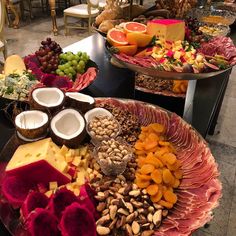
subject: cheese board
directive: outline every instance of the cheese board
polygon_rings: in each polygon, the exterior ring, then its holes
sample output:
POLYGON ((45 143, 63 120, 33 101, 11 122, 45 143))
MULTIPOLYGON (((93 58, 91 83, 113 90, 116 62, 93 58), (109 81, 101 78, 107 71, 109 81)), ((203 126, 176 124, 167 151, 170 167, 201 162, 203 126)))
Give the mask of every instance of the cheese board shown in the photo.
MULTIPOLYGON (((43 229, 44 235, 49 235, 51 231, 56 234, 81 235, 124 235, 130 232, 140 235, 144 232, 159 235, 166 235, 172 233, 188 235, 209 221, 212 217, 211 211, 216 207, 221 196, 221 184, 218 178, 219 174, 215 161, 205 140, 189 125, 178 116, 159 107, 139 101, 125 99, 103 98, 97 98, 95 104, 96 110, 90 109, 84 116, 91 134, 94 126, 100 127, 99 120, 93 120, 96 114, 113 114, 105 132, 114 132, 115 126, 111 128, 115 123, 111 119, 116 119, 120 125, 119 135, 126 142, 124 146, 115 138, 101 141, 102 149, 96 149, 96 153, 90 154, 89 150, 94 150, 93 146, 89 143, 91 135, 81 141, 77 141, 76 147, 68 148, 72 144, 56 138, 51 134, 45 139, 35 142, 27 143, 23 141, 15 134, 4 147, 0 154, 1 166, 1 187, 0 218, 12 235, 40 235, 43 229), (124 159, 127 153, 131 153, 126 145, 133 147, 132 156, 124 172, 116 176, 105 175, 100 165, 112 163, 118 165, 110 155, 107 145, 110 141, 114 142, 110 146, 118 144, 119 153, 124 159), (42 175, 46 170, 45 162, 50 170, 58 174, 42 175), (113 219, 104 220, 110 209, 113 219), (152 214, 152 223, 144 222, 144 218, 150 218, 152 214), (33 200, 35 196, 40 196, 41 200, 37 203, 33 200), (103 151, 111 159, 103 160, 103 151), (147 207, 150 211, 141 210, 140 204, 147 207), (30 201, 34 210, 40 204, 39 208, 30 212, 30 201), (59 209, 57 203, 57 198, 63 207, 59 209), (160 181, 159 171, 164 174, 160 181), (191 218, 191 224, 186 223, 188 218, 191 218), (69 199, 67 205, 63 196, 69 199), (49 154, 54 150, 54 158, 49 154), (155 157, 149 150, 155 151, 155 157), (78 219, 84 223, 78 225, 78 219), (94 215, 87 212, 88 208, 94 215), (69 168, 63 168, 64 163, 69 168), (16 187, 15 183, 23 188, 16 187), (123 223, 125 217, 128 221, 123 223), (40 164, 42 168, 36 168, 40 164), (32 186, 33 182, 38 184, 32 186), (96 199, 95 203, 92 199, 96 199)), ((59 122, 63 122, 68 127, 67 117, 70 117, 70 127, 76 127, 75 121, 79 123, 83 122, 81 118, 75 119, 69 113, 64 114, 67 108, 52 115, 59 122)), ((58 126, 53 126, 51 121, 50 129, 54 128, 53 133, 61 137, 69 134, 58 126)), ((101 136, 105 138, 106 133, 101 133, 98 128, 97 139, 101 136)), ((70 132, 71 137, 77 132, 77 128, 70 132)))

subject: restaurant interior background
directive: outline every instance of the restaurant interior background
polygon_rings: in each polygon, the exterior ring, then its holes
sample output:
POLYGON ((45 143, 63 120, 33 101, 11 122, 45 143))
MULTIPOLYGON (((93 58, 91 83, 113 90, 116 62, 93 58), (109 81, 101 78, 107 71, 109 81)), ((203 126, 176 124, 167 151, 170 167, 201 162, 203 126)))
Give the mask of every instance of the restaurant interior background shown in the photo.
MULTIPOLYGON (((220 202, 220 206, 214 211, 214 218, 207 227, 201 229, 193 235, 206 236, 210 235, 215 236, 232 236, 236 235, 236 121, 236 69, 233 69, 226 92, 218 120, 214 135, 208 136, 206 138, 210 145, 212 152, 218 163, 221 174, 220 178, 223 184, 223 196, 220 202)), ((7 42, 7 47, 8 55, 17 54, 23 57, 31 53, 35 52, 43 39, 50 37, 60 44, 62 48, 63 48, 84 38, 89 36, 88 30, 70 30, 69 35, 65 36, 64 33, 64 25, 62 12, 57 9, 57 15, 58 35, 54 36, 52 32, 52 23, 49 11, 42 13, 39 1, 32 1, 33 6, 33 17, 31 20, 26 11, 24 19, 20 19, 19 27, 17 29, 11 28, 6 25, 4 29, 4 36, 7 42)), ((144 0, 144 4, 151 6, 154 2, 144 0)))

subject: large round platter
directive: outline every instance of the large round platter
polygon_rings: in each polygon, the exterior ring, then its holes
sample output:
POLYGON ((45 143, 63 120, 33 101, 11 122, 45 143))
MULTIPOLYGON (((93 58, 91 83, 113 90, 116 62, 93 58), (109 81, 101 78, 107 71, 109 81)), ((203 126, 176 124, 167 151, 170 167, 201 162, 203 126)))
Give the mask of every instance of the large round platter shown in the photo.
MULTIPOLYGON (((212 211, 218 204, 221 194, 222 189, 221 184, 218 178, 219 174, 216 163, 206 142, 193 128, 178 116, 159 107, 146 103, 133 100, 106 98, 96 98, 96 104, 109 104, 124 110, 126 110, 137 116, 142 125, 147 125, 151 123, 158 122, 166 127, 166 136, 168 141, 172 142, 177 152, 177 157, 181 162, 183 174, 183 178, 179 187, 176 192, 178 197, 178 201, 163 221, 160 227, 155 233, 155 235, 186 235, 190 235, 192 232, 201 227, 212 219, 212 211)), ((5 200, 1 197, 0 206, 0 218, 12 235, 25 235, 19 220, 19 211, 13 210, 5 200)), ((1 177, 4 177, 4 168, 11 157, 14 151, 20 144, 19 140, 14 136, 5 146, 0 155, 1 165, 1 177)))
POLYGON ((108 51, 120 64, 133 71, 144 74, 150 76, 160 78, 174 80, 172 79, 179 80, 196 80, 210 78, 223 73, 231 69, 233 67, 230 67, 224 70, 220 70, 212 72, 206 73, 185 73, 175 72, 161 71, 154 68, 149 68, 136 65, 123 61, 118 58, 117 58, 115 53, 111 52, 110 48, 111 48, 110 44, 106 41, 105 46, 108 51))

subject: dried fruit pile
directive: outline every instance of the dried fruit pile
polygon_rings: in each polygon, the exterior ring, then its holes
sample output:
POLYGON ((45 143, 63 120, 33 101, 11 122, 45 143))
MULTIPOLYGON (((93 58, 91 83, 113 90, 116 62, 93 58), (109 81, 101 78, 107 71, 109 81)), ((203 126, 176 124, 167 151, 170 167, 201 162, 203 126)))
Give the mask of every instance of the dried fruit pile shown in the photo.
POLYGON ((138 155, 137 159, 139 168, 137 169, 135 182, 139 188, 145 189, 150 196, 152 202, 158 203, 160 205, 169 209, 173 207, 177 200, 177 196, 173 191, 174 188, 178 188, 180 181, 182 177, 182 173, 180 169, 181 164, 177 159, 175 154, 175 150, 170 142, 165 141, 164 132, 165 134, 165 129, 162 125, 158 124, 150 124, 149 126, 141 128, 142 130, 138 140, 135 145, 136 153, 138 155))

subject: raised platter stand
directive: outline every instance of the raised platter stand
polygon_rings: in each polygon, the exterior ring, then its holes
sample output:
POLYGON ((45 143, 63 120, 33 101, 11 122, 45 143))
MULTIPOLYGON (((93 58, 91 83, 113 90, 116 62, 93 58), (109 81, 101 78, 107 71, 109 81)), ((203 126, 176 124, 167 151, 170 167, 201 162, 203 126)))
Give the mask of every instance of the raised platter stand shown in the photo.
MULTIPOLYGON (((133 197, 138 201, 140 195, 147 195, 144 190, 139 190, 138 181, 137 176, 143 175, 150 177, 146 182, 148 182, 147 188, 150 184, 148 180, 152 181, 153 185, 157 186, 158 178, 152 174, 156 167, 160 169, 163 180, 167 185, 166 186, 158 185, 158 188, 161 187, 166 201, 162 201, 170 208, 176 203, 177 199, 176 195, 180 197, 180 212, 182 209, 183 205, 181 205, 183 200, 182 196, 187 193, 187 198, 194 202, 193 206, 188 206, 195 212, 199 208, 201 212, 202 222, 197 226, 201 227, 212 218, 211 210, 218 205, 218 201, 221 195, 222 187, 218 178, 219 174, 216 163, 204 138, 209 134, 213 134, 224 96, 232 68, 228 68, 224 70, 215 72, 204 73, 197 74, 189 73, 182 73, 169 72, 171 73, 162 72, 155 74, 155 71, 151 70, 143 73, 159 78, 159 76, 166 79, 184 80, 188 80, 188 85, 185 98, 182 97, 164 96, 160 94, 156 94, 148 93, 135 89, 135 73, 144 71, 139 67, 135 67, 126 63, 123 63, 123 67, 116 66, 110 63, 112 55, 106 42, 106 39, 101 34, 96 33, 63 49, 63 53, 70 52, 74 53, 74 55, 79 51, 86 52, 90 57, 90 61, 95 62, 95 63, 99 69, 96 79, 89 85, 84 87, 80 92, 81 92, 92 97, 94 103, 94 97, 97 104, 104 105, 114 105, 121 110, 123 109, 138 117, 137 123, 142 127, 141 136, 139 136, 134 147, 137 155, 142 155, 158 153, 158 149, 154 149, 156 145, 159 145, 160 150, 164 150, 162 145, 171 145, 168 148, 168 161, 163 161, 164 165, 171 166, 173 172, 172 181, 165 177, 164 181, 164 172, 168 171, 171 173, 167 168, 160 165, 158 166, 154 166, 155 163, 150 164, 153 169, 145 174, 142 173, 142 165, 146 164, 139 164, 141 167, 131 162, 131 157, 128 155, 122 157, 127 159, 126 165, 134 164, 136 168, 140 168, 139 171, 135 172, 134 178, 137 178, 137 184, 133 185, 127 194, 129 203, 121 203, 123 207, 127 208, 124 212, 124 209, 117 213, 117 208, 114 217, 120 217, 121 223, 123 218, 122 214, 126 214, 125 218, 132 214, 134 205, 137 212, 139 207, 132 204, 130 198, 133 197), (145 137, 148 141, 144 144, 141 138, 146 135, 144 130, 147 130, 148 124, 151 124, 151 133, 158 141, 153 148, 135 145, 139 142, 143 145, 148 145, 147 142, 152 142, 153 141, 145 137), (214 190, 209 194, 215 197, 206 198, 204 191, 212 185, 214 185, 214 190), (202 173, 197 176, 191 175, 192 170, 194 174, 196 169, 202 173), (164 135, 156 138, 155 132, 162 134, 166 131, 168 133, 164 135), (197 202, 198 197, 203 200, 202 206, 201 203, 197 207, 198 201, 197 202), (180 175, 176 174, 179 171, 179 165, 182 165, 180 175), (173 149, 172 142, 178 148, 175 150, 173 149), (207 172, 209 171, 209 176, 204 176, 203 173, 207 172), (180 160, 177 160, 175 155, 179 155, 180 160), (196 159, 199 157, 202 161, 197 162, 196 159), (155 131, 164 127, 162 131, 155 131), (164 142, 166 135, 168 142, 164 142), (143 154, 137 154, 141 150, 143 154), (178 190, 173 190, 173 188, 179 188, 178 190), (172 191, 174 191, 178 193, 175 195, 172 191), (167 199, 170 199, 169 206, 167 199), (146 151, 150 149, 156 151, 146 151), (196 154, 196 158, 191 158, 196 154), (198 187, 201 191, 197 192, 198 187), (139 194, 136 197, 137 190, 139 194), (186 144, 186 140, 190 142, 186 144), (127 206, 131 205, 131 209, 127 206), (180 180, 183 181, 180 185, 180 180), (163 125, 154 124, 159 123, 163 125), (188 177, 184 178, 186 174, 188 177), (177 182, 176 187, 175 186, 175 182, 177 182), (127 209, 129 212, 125 213, 127 209), (170 153, 172 149, 173 153, 170 153), (191 196, 188 196, 189 192, 191 196), (166 143, 170 142, 170 144, 166 143), (175 177, 173 177, 175 173, 175 177)), ((5 161, 5 165, 9 161, 17 147, 22 143, 17 137, 15 128, 6 118, 6 109, 1 109, 0 118, 0 143, 1 157, 2 161, 5 161)), ((14 232, 14 236, 18 236, 29 235, 22 229, 22 225, 19 221, 19 211, 12 210, 12 208, 9 208, 9 203, 6 202, 4 197, 0 205, 0 214, 3 219, 4 216, 4 223, 0 222, 0 236, 11 235, 9 231, 14 232), (4 224, 8 226, 8 231, 5 227, 4 224)), ((65 140, 56 134, 63 132, 67 133, 67 131, 60 123, 63 119, 66 120, 67 118, 59 117, 58 114, 64 114, 64 117, 68 117, 63 113, 65 110, 60 111, 60 110, 55 113, 49 109, 46 111, 50 110, 49 114, 53 116, 47 119, 51 118, 50 129, 50 136, 56 144, 58 142, 61 147, 65 140), (53 118, 58 117, 54 124, 53 118), (58 122, 58 127, 56 122, 58 122)), ((96 146, 96 142, 99 140, 98 136, 93 136, 92 131, 96 130, 98 123, 92 126, 92 121, 88 119, 91 113, 87 112, 83 117, 78 111, 66 111, 71 113, 70 119, 73 119, 75 113, 81 124, 84 122, 84 127, 87 121, 89 125, 83 130, 83 134, 86 132, 87 137, 91 136, 91 143, 96 146)), ((105 149, 100 149, 95 147, 92 155, 99 164, 98 171, 101 167, 103 174, 114 171, 114 172, 118 171, 113 167, 113 169, 105 168, 106 165, 102 161, 97 153, 101 154, 105 149)), ((66 221, 62 222, 65 216, 70 206, 78 207, 77 199, 69 206, 65 207, 65 211, 61 212, 60 225, 57 218, 54 222, 58 223, 55 230, 58 233, 58 229, 68 231, 70 227, 66 229, 66 221)), ((49 208, 44 209, 47 214, 51 215, 53 210, 53 217, 58 217, 55 212, 56 203, 52 201, 57 193, 54 188, 51 193, 51 197, 47 206, 49 208)), ((165 235, 165 232, 170 232, 176 230, 174 225, 172 229, 168 229, 168 225, 172 223, 172 217, 168 223, 169 218, 164 218, 163 225, 161 229, 162 231, 157 235, 165 235)), ((129 223, 133 226, 128 225, 125 229, 127 233, 130 230, 134 232, 140 233, 140 224, 144 227, 143 223, 132 221, 136 223, 129 223)), ((180 229, 185 231, 186 235, 189 235, 199 227, 191 226, 182 225, 184 226, 180 229)), ((40 94, 38 98, 35 91, 40 91, 41 88, 36 88, 32 93, 33 105, 38 105, 36 98, 40 100, 40 94), (36 94, 34 98, 33 93, 36 94)), ((132 152, 125 143, 117 141, 120 145, 114 148, 118 148, 123 147, 126 152, 132 156, 132 152)), ((157 207, 152 216, 151 220, 154 228, 158 221, 153 218, 157 211, 163 213, 161 208, 157 207)), ((29 212, 27 212, 29 218, 27 218, 30 222, 31 225, 27 227, 33 227, 33 223, 37 225, 37 220, 33 221, 33 217, 36 217, 33 211, 31 218, 29 212)), ((150 192, 155 190, 155 194, 148 193, 152 202, 156 202, 154 196, 157 197, 158 190, 151 188, 150 192)), ((113 121, 113 132, 117 132, 117 136, 120 131, 117 127, 119 127, 118 121, 113 121)), ((102 192, 100 195, 96 193, 96 199, 102 203, 102 201, 106 201, 105 198, 101 199, 103 197, 107 197, 102 192)), ((191 212, 185 217, 192 217, 196 223, 199 219, 191 212)), ((114 200, 113 196, 116 196, 116 193, 109 190, 108 196, 114 200)), ((86 192, 89 203, 91 205, 91 199, 88 195, 89 190, 85 187, 84 191, 86 192)), ((120 179, 118 185, 114 181, 114 188, 126 180, 120 179)), ((86 217, 92 217, 95 224, 91 226, 94 227, 96 233, 95 222, 91 212, 86 217)), ((108 140, 105 139, 100 143, 112 146, 111 143, 107 144, 108 140)), ((113 120, 112 116, 106 116, 106 121, 113 120)), ((97 223, 101 230, 107 230, 107 227, 104 228, 97 223)), ((21 211, 22 217, 26 214, 23 208, 21 211)), ((85 154, 81 154, 82 150, 79 150, 81 157, 85 158, 85 154)), ((231 36, 234 37, 234 30, 232 27, 231 36)), ((4 172, 4 168, 1 163, 0 170, 4 172)), ((73 167, 68 160, 68 168, 73 167)), ((80 198, 80 203, 83 204, 84 198, 80 198)), ((104 234, 100 231, 102 235, 111 235, 108 233, 104 234)), ((24 202, 25 210, 28 205, 24 202)), ((148 157, 142 157, 147 161, 148 161, 148 157)), ((162 194, 161 197, 157 202, 161 202, 162 194)), ((109 220, 115 220, 110 216, 109 220)), ((62 95, 67 96, 73 99, 70 95, 62 95)), ((17 129, 18 135, 21 130, 17 129)), ((162 216, 167 217, 168 211, 167 209, 167 214, 162 216)), ((125 194, 123 190, 120 195, 125 194)), ((173 219, 177 221, 182 218, 173 219)), ((55 144, 50 143, 50 147, 55 144)), ((97 186, 101 191, 101 186, 97 186)), ((147 200, 144 204, 149 204, 147 200)), ((95 208, 90 206, 90 210, 95 208)), ((107 211, 111 213, 111 208, 107 211)), ((1 184, 3 181, 0 176, 1 184)), ((15 119, 15 124, 17 127, 17 123, 15 119)), ((104 155, 110 155, 108 152, 104 155)), ((5 194, 7 191, 5 185, 5 194)), ((54 25, 56 28, 56 24, 54 21, 54 25)), ((118 62, 122 64, 122 60, 118 62)), ((124 150, 120 150, 121 154, 124 150)), ((139 187, 143 189, 147 187, 139 187)), ((80 205, 78 209, 82 209, 80 205)), ((139 213, 144 215, 144 212, 139 213)), ((67 110, 74 110, 70 108, 67 110)), ((75 169, 79 172, 81 170, 75 169)), ((154 212, 154 207, 153 210, 149 210, 154 212)), ((65 142, 66 145, 69 142, 65 142)), ((164 155, 163 153, 158 155, 164 155)), ((162 180, 158 183, 162 183, 162 180)), ((45 191, 40 193, 46 193, 45 191)), ((118 206, 121 202, 118 202, 118 206)), ((41 211, 35 211, 38 213, 41 211)), ((185 214, 185 212, 181 212, 181 213, 185 214)), ((54 151, 57 150, 55 147, 54 151)), ((8 169, 7 171, 12 171, 8 169)), ((83 94, 82 97, 84 99, 83 94)), ((68 151, 72 149, 68 149, 68 151)), ((38 190, 39 186, 37 186, 38 190)))

